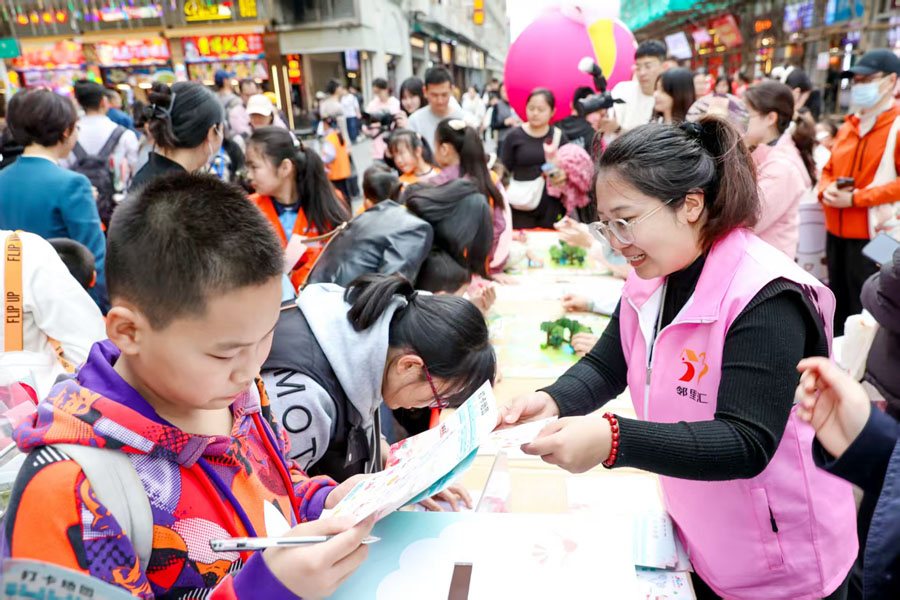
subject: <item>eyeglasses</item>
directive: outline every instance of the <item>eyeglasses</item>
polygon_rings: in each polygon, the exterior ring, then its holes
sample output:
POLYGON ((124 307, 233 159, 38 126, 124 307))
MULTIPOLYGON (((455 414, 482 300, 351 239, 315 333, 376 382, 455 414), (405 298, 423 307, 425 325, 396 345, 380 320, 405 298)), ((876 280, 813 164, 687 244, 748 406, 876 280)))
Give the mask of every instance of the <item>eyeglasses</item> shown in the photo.
POLYGON ((435 399, 426 407, 433 409, 444 409, 450 406, 449 401, 441 397, 437 391, 427 367, 423 361, 423 369, 435 399))
POLYGON ((616 219, 608 221, 598 221, 588 224, 588 229, 595 239, 607 243, 611 243, 610 232, 622 244, 627 245, 631 245, 635 243, 634 230, 634 226, 647 219, 667 205, 681 197, 670 199, 640 217, 628 220, 624 219, 616 219))

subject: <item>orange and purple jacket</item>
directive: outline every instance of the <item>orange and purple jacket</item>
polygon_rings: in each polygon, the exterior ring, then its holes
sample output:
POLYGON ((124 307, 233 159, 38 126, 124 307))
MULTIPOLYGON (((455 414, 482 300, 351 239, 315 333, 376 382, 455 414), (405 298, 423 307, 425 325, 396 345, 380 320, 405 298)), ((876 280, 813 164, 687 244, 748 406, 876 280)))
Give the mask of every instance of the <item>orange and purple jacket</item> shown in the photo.
POLYGON ((335 483, 327 477, 309 478, 287 457, 289 450, 284 432, 272 418, 262 383, 241 395, 231 407, 234 419, 231 437, 188 434, 161 419, 141 395, 118 376, 112 367, 120 353, 110 341, 95 343, 86 362, 75 377, 57 384, 39 407, 33 421, 21 425, 13 435, 21 451, 30 452, 19 473, 0 532, 0 557, 36 560, 71 569, 122 588, 139 598, 173 597, 229 600, 262 597, 295 598, 267 568, 261 553, 213 552, 208 543, 215 538, 266 535, 273 508, 291 525, 318 518, 335 483), (65 443, 115 449, 124 452, 131 460, 147 492, 153 516, 153 548, 146 570, 142 569, 133 546, 110 511, 98 501, 79 464, 47 444, 65 443))

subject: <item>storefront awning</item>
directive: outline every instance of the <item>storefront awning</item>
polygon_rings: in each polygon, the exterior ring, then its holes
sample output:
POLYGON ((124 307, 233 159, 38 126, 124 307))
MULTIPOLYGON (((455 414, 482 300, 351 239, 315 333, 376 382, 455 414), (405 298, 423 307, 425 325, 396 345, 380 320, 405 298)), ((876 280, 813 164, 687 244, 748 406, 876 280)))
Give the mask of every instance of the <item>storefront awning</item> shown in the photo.
POLYGON ((689 18, 720 10, 734 3, 720 0, 623 0, 621 7, 620 18, 632 31, 642 28, 662 18, 666 19, 665 26, 671 26, 689 20, 689 18))

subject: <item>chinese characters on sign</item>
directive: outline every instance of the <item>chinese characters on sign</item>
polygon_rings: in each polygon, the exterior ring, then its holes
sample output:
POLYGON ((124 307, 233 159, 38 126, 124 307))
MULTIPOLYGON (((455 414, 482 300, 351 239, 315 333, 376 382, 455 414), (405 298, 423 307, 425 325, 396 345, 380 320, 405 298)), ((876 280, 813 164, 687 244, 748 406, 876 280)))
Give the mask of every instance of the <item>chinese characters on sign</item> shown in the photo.
POLYGON ((230 60, 248 60, 264 57, 264 48, 261 34, 236 34, 238 35, 208 36, 199 36, 182 38, 185 58, 188 62, 205 62, 225 59, 230 60))
POLYGON ((94 44, 98 62, 104 66, 123 66, 135 64, 141 65, 166 64, 171 56, 167 40, 157 39, 159 40, 126 40, 115 42, 105 42, 94 44))

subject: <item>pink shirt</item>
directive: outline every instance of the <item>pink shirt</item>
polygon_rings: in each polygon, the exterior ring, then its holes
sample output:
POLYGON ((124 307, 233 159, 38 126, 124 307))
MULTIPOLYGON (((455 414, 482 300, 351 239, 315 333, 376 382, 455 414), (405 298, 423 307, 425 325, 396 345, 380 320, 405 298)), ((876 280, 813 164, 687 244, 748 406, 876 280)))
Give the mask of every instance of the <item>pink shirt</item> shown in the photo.
MULTIPOLYGON (((368 103, 365 110, 368 114, 373 115, 386 111, 392 114, 396 114, 402 111, 399 100, 393 96, 389 97, 386 102, 382 102, 380 98, 376 96, 368 103)), ((386 143, 385 139, 388 134, 383 134, 373 139, 371 147, 373 159, 378 160, 383 159, 386 148, 386 143)), ((376 127, 371 128, 363 126, 363 132, 367 134, 373 134, 377 131, 376 127)))

